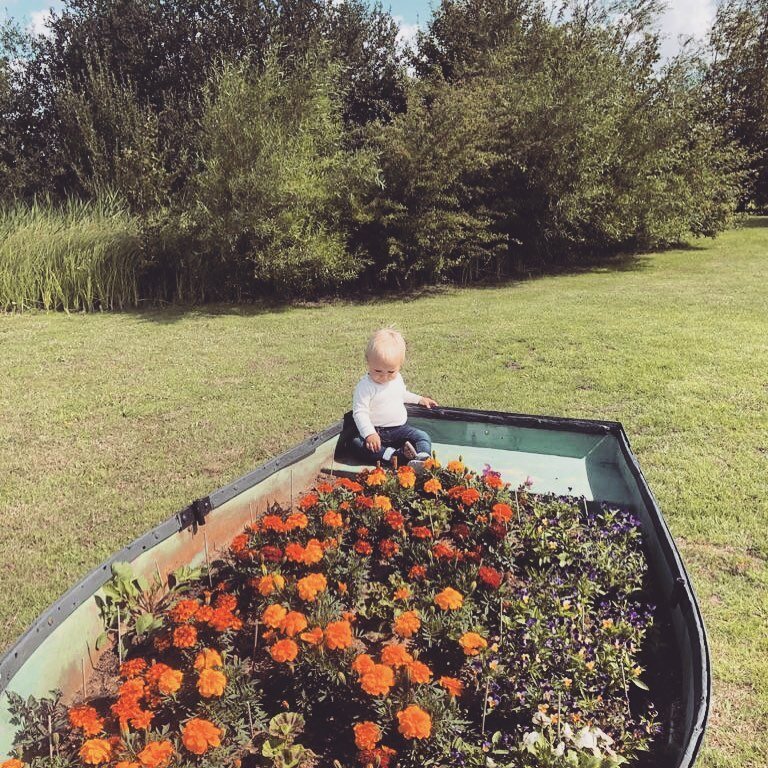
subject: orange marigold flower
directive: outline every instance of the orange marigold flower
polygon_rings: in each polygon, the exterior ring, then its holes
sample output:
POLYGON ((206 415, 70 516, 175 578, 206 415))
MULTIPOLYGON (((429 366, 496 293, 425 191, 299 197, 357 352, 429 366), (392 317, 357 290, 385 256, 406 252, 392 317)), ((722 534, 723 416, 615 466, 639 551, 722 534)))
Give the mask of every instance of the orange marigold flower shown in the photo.
POLYGON ((385 645, 382 650, 381 655, 381 659, 383 664, 397 668, 401 666, 405 666, 409 664, 413 661, 413 657, 406 649, 404 645, 398 644, 385 645))
POLYGON ((323 482, 316 486, 316 492, 326 494, 333 491, 333 485, 327 482, 323 482))
POLYGON ((442 541, 439 541, 433 545, 432 552, 435 557, 439 559, 450 559, 456 556, 456 550, 454 549, 448 544, 442 541))
POLYGON ((415 471, 411 467, 406 465, 399 468, 397 472, 398 483, 403 488, 414 488, 416 477, 415 471))
POLYGON ((461 608, 464 599, 461 593, 451 587, 447 587, 441 592, 436 595, 434 599, 435 603, 444 611, 451 610, 455 610, 461 608))
POLYGON ((270 646, 268 650, 274 661, 281 663, 290 662, 294 661, 298 654, 298 646, 293 640, 285 638, 270 646))
POLYGON ((363 653, 356 657, 352 664, 352 668, 358 675, 362 675, 372 670, 375 666, 374 660, 370 655, 363 653))
POLYGON ((237 599, 235 595, 225 592, 217 594, 215 601, 215 608, 233 612, 237 607, 237 599))
POLYGON ((312 565, 318 563, 323 557, 324 549, 322 544, 317 539, 313 538, 308 541, 304 551, 304 555, 302 561, 305 565, 312 565))
POLYGON ((223 666, 223 662, 221 656, 217 650, 208 648, 204 648, 197 655, 194 662, 194 669, 198 671, 205 669, 211 669, 223 666))
POLYGON ((508 523, 512 516, 512 509, 506 503, 498 503, 493 505, 491 512, 493 520, 502 523, 508 523))
POLYGON ((308 602, 313 602, 316 598, 317 594, 326 590, 327 586, 327 581, 325 575, 318 573, 313 573, 304 577, 297 582, 297 589, 300 598, 308 602))
POLYGON ((84 763, 91 765, 95 765, 109 762, 112 756, 112 745, 107 739, 92 738, 84 742, 79 751, 79 756, 84 763))
POLYGON ((373 551, 372 545, 368 542, 363 540, 359 540, 354 544, 354 549, 358 554, 366 556, 371 554, 373 551))
POLYGON ((337 584, 337 588, 339 592, 343 593, 347 593, 348 591, 348 587, 346 583, 338 580, 337 584))
POLYGON ((454 460, 448 462, 446 466, 447 471, 459 474, 463 474, 465 470, 465 466, 462 461, 458 460, 454 460))
POLYGON ((439 480, 435 478, 431 478, 425 482, 424 487, 424 492, 431 494, 436 495, 442 490, 442 486, 439 480))
POLYGON ((274 514, 266 515, 262 518, 261 523, 264 530, 279 533, 285 532, 285 525, 281 517, 274 514))
POLYGON ((288 515, 285 521, 285 526, 286 530, 305 529, 308 525, 308 517, 302 512, 295 512, 288 515))
POLYGON ((154 716, 153 712, 149 710, 142 710, 140 708, 130 720, 130 723, 134 728, 147 730, 150 728, 151 722, 154 716))
POLYGON ((141 674, 147 668, 147 662, 142 658, 136 658, 124 662, 120 667, 119 673, 122 678, 127 680, 127 679, 135 677, 141 674))
POLYGON ((410 570, 408 574, 409 578, 416 581, 424 579, 426 577, 427 571, 426 567, 421 565, 413 565, 410 570))
POLYGON ((290 542, 285 548, 285 554, 288 559, 296 563, 302 563, 304 556, 304 548, 299 542, 290 542))
POLYGON ((375 696, 382 696, 386 695, 394 684, 394 673, 391 668, 382 664, 374 664, 373 667, 363 674, 360 681, 361 687, 369 694, 375 696))
POLYGON ((381 740, 381 732, 378 726, 374 723, 370 721, 364 721, 354 725, 353 729, 354 731, 355 744, 359 750, 369 750, 374 749, 376 744, 381 740))
POLYGON ((321 643, 323 639, 323 629, 319 627, 315 627, 309 631, 301 633, 300 638, 311 645, 317 645, 321 643))
POLYGON ((262 596, 268 596, 274 592, 276 587, 272 575, 266 575, 254 580, 252 584, 262 596))
POLYGON ((392 506, 391 501, 389 497, 384 495, 375 495, 373 501, 374 507, 382 511, 386 512, 392 510, 392 506))
POLYGON ((409 638, 413 636, 419 629, 421 625, 420 619, 416 611, 407 611, 398 615, 395 620, 393 627, 394 633, 402 637, 409 638))
POLYGON ((222 695, 225 689, 227 682, 226 676, 220 671, 215 669, 205 668, 200 671, 197 684, 197 688, 201 696, 205 698, 218 697, 222 695))
POLYGON ((488 566, 481 566, 478 571, 478 577, 482 583, 492 589, 498 589, 501 584, 503 578, 503 574, 495 568, 488 566))
POLYGON ((174 630, 173 635, 173 646, 180 649, 191 648, 197 643, 197 631, 195 627, 190 625, 181 625, 174 630))
POLYGON ((85 736, 94 736, 102 731, 104 724, 103 720, 92 706, 85 705, 69 709, 68 714, 69 721, 72 727, 81 728, 85 736))
POLYGON ((480 499, 480 493, 474 488, 468 488, 463 490, 460 496, 462 503, 466 506, 470 506, 474 503, 480 499))
POLYGON ((457 678, 446 676, 441 676, 438 681, 441 686, 448 692, 451 697, 458 697, 462 695, 464 687, 462 682, 457 678))
POLYGON ((263 611, 261 619, 262 623, 271 628, 275 629, 280 627, 288 612, 286 608, 279 604, 271 604, 263 611))
POLYGON ((174 752, 172 744, 168 741, 153 741, 148 743, 141 752, 137 755, 138 759, 144 768, 162 768, 170 762, 174 752))
POLYGON ((487 647, 487 642, 480 634, 473 632, 467 632, 459 639, 459 643, 463 648, 465 655, 472 656, 479 655, 480 651, 487 647))
POLYGON ((401 586, 395 591, 394 596, 394 600, 407 600, 411 597, 411 593, 410 589, 406 586, 401 586))
POLYGON ((494 489, 501 488, 504 484, 504 483, 499 473, 494 472, 485 472, 483 478, 485 484, 494 489))
POLYGON ((347 478, 338 478, 335 483, 335 487, 341 487, 354 493, 358 493, 362 490, 362 486, 358 483, 347 478))
POLYGON ((140 762, 125 760, 115 762, 115 768, 141 768, 140 762))
POLYGON ((384 539, 379 544, 379 551, 384 558, 390 558, 395 556, 399 551, 399 545, 391 539, 384 539))
POLYGON ((204 623, 209 623, 213 619, 214 615, 214 610, 212 606, 208 605, 201 605, 195 617, 197 621, 204 623))
POLYGON ((405 738, 412 739, 425 739, 429 737, 431 733, 432 722, 431 717, 428 712, 416 705, 410 705, 404 710, 397 713, 398 723, 399 721, 398 730, 405 738))
POLYGON ((220 746, 220 739, 222 730, 209 721, 201 718, 192 718, 185 726, 182 733, 182 742, 187 750, 197 755, 203 755, 209 748, 220 746))
POLYGON ((414 526, 411 530, 411 537, 418 539, 426 539, 431 538, 432 534, 431 530, 425 526, 414 526))
POLYGON ((417 660, 415 660, 408 665, 407 669, 410 679, 417 684, 424 684, 429 683, 432 677, 432 672, 426 664, 417 660))
POLYGON ((319 498, 317 494, 313 492, 310 492, 301 499, 298 504, 299 508, 303 510, 308 510, 315 506, 318 502, 319 498))
POLYGON ((342 527, 343 525, 343 520, 342 515, 338 512, 334 510, 328 510, 323 517, 323 523, 327 526, 335 528, 342 527))
POLYGON ((167 695, 171 695, 178 691, 181 686, 183 679, 183 674, 179 671, 168 667, 160 676, 157 682, 157 687, 160 692, 167 695))
POLYGON ((366 484, 370 487, 378 486, 383 484, 386 480, 386 473, 383 469, 379 467, 370 472, 365 479, 366 484))
POLYGON ((247 533, 243 533, 238 535, 234 538, 230 544, 230 549, 233 553, 238 554, 242 553, 247 547, 249 538, 247 533))
POLYGON ((0 763, 0 768, 24 768, 24 764, 20 759, 12 758, 0 763))
POLYGON ((292 611, 287 613, 280 625, 280 629, 289 637, 293 637, 307 628, 308 624, 306 618, 302 613, 296 611, 292 611))
POLYGON ((435 469, 439 469, 441 465, 437 459, 430 457, 425 461, 424 465, 424 469, 428 470, 435 469))
POLYGON ((242 621, 233 614, 231 610, 223 606, 214 609, 208 623, 211 627, 217 631, 223 632, 229 629, 238 630, 242 627, 242 621))
POLYGON ((200 607, 200 603, 196 600, 190 599, 182 599, 171 608, 169 612, 172 621, 178 624, 182 624, 195 617, 200 607))
POLYGON ((404 518, 402 514, 398 511, 394 510, 389 510, 385 515, 385 520, 388 525, 395 530, 403 529, 404 525, 404 518))
POLYGON ((348 648, 353 642, 352 628, 349 622, 345 620, 343 621, 330 622, 325 629, 325 638, 326 646, 332 650, 342 650, 348 648))

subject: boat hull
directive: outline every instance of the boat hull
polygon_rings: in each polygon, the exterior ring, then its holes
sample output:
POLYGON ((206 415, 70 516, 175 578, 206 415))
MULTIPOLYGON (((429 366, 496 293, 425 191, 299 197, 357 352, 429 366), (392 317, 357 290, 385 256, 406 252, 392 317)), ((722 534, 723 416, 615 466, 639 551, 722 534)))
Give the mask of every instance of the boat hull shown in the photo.
MULTIPOLYGON (((616 422, 566 419, 459 409, 427 409, 409 406, 409 422, 430 432, 437 455, 451 459, 461 455, 468 468, 481 471, 487 463, 513 485, 532 480, 534 492, 576 495, 590 501, 606 501, 629 507, 641 523, 651 579, 668 632, 671 651, 665 678, 671 686, 665 724, 665 742, 654 750, 654 764, 662 768, 687 768, 693 765, 700 748, 709 709, 711 690, 710 659, 702 618, 690 581, 657 503, 644 478, 622 426, 616 422)), ((351 421, 348 416, 288 452, 192 504, 108 559, 45 611, 1 660, 0 665, 0 690, 40 697, 59 687, 67 698, 82 694, 98 658, 93 642, 103 629, 94 597, 110 578, 112 562, 131 562, 136 573, 150 578, 159 571, 164 576, 182 565, 196 566, 227 544, 271 503, 291 504, 295 495, 311 486, 319 472, 350 473, 361 469, 346 457, 342 446, 351 421)), ((4 695, 0 704, 0 755, 10 754, 14 732, 4 695)))

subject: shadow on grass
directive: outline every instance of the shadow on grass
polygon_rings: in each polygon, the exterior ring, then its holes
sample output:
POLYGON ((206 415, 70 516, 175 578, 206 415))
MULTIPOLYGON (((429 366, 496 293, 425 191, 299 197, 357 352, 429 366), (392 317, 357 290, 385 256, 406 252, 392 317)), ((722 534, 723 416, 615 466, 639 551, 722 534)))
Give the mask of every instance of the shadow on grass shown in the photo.
MULTIPOLYGON (((652 253, 633 253, 560 265, 551 265, 545 269, 533 269, 495 279, 488 279, 466 283, 456 280, 434 285, 390 289, 349 287, 348 293, 327 294, 315 300, 264 298, 249 300, 236 304, 222 301, 209 304, 167 304, 163 306, 156 305, 115 311, 121 314, 133 316, 141 321, 169 325, 190 317, 212 318, 229 316, 238 317, 249 317, 305 309, 316 309, 338 304, 365 305, 396 302, 407 303, 464 289, 507 289, 538 279, 555 276, 616 272, 641 272, 650 268, 652 253)), ((676 249, 683 250, 706 250, 702 247, 685 244, 676 249)))
POLYGON ((763 216, 750 216, 744 219, 739 225, 740 228, 745 228, 749 229, 758 228, 768 228, 768 215, 763 216))

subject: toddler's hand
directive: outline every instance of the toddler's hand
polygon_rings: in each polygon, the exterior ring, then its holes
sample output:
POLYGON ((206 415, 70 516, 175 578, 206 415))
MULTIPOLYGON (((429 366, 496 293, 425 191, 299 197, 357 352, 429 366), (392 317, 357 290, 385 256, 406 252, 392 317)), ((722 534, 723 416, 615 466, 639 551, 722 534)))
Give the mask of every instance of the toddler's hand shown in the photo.
POLYGON ((419 405, 425 406, 429 409, 434 407, 438 407, 438 403, 434 400, 428 397, 421 397, 419 401, 419 405))
POLYGON ((381 439, 379 433, 374 433, 365 438, 365 444, 368 449, 373 452, 378 452, 381 448, 381 439))

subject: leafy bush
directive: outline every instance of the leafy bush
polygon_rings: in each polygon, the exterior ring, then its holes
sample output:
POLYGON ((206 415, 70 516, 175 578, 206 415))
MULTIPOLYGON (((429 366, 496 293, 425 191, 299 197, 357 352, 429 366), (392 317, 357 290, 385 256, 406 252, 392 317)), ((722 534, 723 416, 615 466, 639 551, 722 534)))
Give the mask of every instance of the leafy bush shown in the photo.
POLYGON ((375 167, 369 152, 345 150, 338 98, 332 89, 332 70, 311 58, 298 62, 294 70, 284 71, 273 55, 259 72, 248 63, 225 64, 218 70, 207 96, 201 124, 202 140, 201 170, 191 182, 186 207, 180 211, 177 225, 182 237, 186 238, 194 266, 211 292, 276 292, 282 295, 308 295, 333 288, 353 278, 360 271, 360 260, 346 248, 346 231, 361 215, 360 199, 375 180, 375 167))

